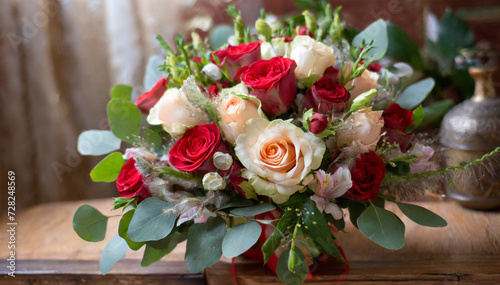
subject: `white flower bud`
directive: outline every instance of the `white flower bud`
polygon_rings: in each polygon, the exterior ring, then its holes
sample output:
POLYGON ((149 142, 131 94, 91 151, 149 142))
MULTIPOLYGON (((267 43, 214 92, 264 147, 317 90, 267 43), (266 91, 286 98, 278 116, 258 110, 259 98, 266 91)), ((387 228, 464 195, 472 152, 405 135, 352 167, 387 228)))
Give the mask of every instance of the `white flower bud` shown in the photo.
POLYGON ((217 152, 213 155, 213 162, 215 167, 221 170, 225 170, 223 171, 230 169, 233 163, 233 160, 230 154, 227 153, 217 152))
POLYGON ((221 190, 226 188, 226 183, 224 180, 218 173, 214 172, 210 172, 210 173, 205 174, 202 180, 203 188, 206 190, 221 190))
POLYGON ((208 63, 208 64, 204 66, 201 72, 205 75, 212 79, 212 80, 217 81, 221 79, 222 75, 219 69, 216 65, 212 63, 208 63))

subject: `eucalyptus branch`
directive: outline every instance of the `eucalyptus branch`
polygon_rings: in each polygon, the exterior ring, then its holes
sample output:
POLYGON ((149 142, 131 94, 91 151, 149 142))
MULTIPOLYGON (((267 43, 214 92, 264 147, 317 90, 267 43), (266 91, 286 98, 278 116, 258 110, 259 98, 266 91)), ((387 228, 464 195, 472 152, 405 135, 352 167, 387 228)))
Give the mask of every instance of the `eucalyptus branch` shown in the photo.
POLYGON ((402 180, 407 180, 412 179, 432 176, 437 174, 446 173, 450 171, 454 171, 459 169, 463 169, 483 162, 492 156, 500 152, 500 147, 498 147, 489 153, 484 155, 480 158, 467 163, 466 162, 453 166, 443 168, 433 171, 419 173, 406 175, 402 176, 390 176, 386 178, 384 182, 388 183, 393 181, 402 180))

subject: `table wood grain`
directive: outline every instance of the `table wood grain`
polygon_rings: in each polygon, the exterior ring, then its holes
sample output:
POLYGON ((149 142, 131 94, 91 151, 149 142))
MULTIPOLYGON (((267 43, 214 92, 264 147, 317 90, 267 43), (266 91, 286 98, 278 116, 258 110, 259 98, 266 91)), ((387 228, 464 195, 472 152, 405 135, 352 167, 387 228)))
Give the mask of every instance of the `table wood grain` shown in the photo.
MULTIPOLYGON (((383 249, 366 238, 348 222, 345 231, 336 234, 349 260, 350 274, 340 276, 342 264, 335 260, 330 260, 317 270, 310 282, 319 283, 330 283, 334 280, 346 281, 350 284, 411 284, 418 281, 423 284, 454 283, 500 284, 500 212, 482 212, 465 209, 454 203, 443 201, 428 201, 415 203, 436 212, 448 221, 448 226, 444 228, 430 228, 419 226, 402 216, 406 229, 406 243, 403 249, 396 251, 383 249)), ((16 278, 8 277, 6 265, 8 235, 5 229, 0 232, 0 284, 78 284, 86 282, 90 284, 209 284, 217 285, 234 284, 230 259, 225 258, 201 273, 189 273, 183 261, 185 242, 159 262, 147 267, 140 266, 143 250, 135 251, 129 250, 124 260, 118 262, 105 277, 100 274, 98 265, 101 252, 106 244, 117 232, 119 217, 110 218, 105 241, 93 243, 82 241, 72 229, 72 217, 75 210, 82 204, 92 205, 107 215, 121 215, 118 211, 110 212, 111 199, 44 204, 39 205, 19 214, 16 236, 16 278)), ((236 278, 239 284, 279 284, 279 280, 263 265, 242 257, 236 259, 236 278)), ((387 207, 398 215, 403 214, 390 202, 387 207)))

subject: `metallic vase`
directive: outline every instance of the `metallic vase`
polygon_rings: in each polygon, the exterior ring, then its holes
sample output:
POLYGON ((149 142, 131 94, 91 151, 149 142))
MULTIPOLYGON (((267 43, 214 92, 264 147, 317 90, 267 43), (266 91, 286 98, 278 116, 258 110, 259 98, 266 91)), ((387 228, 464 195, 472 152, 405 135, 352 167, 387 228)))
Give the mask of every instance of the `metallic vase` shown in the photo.
MULTIPOLYGON (((442 122, 440 136, 442 144, 450 149, 446 152, 446 161, 449 166, 464 162, 468 162, 478 158, 500 146, 500 98, 496 97, 494 86, 491 78, 497 67, 485 66, 469 67, 469 72, 475 81, 475 90, 472 98, 459 104, 447 113, 442 122)), ((465 207, 484 210, 500 208, 500 163, 493 163, 486 166, 481 164, 475 165, 466 171, 453 174, 446 189, 446 196, 458 202, 465 207)))

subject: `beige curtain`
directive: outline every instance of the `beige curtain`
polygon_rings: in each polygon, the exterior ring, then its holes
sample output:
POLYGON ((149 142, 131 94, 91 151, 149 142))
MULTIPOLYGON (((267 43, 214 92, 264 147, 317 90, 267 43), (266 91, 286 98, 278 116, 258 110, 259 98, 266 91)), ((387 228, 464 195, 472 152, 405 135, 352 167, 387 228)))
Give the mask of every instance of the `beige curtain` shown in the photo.
MULTIPOLYGON (((34 204, 55 201, 117 196, 113 183, 92 183, 88 174, 94 165, 102 158, 80 156, 76 151, 77 137, 83 131, 89 129, 107 129, 106 105, 109 100, 109 90, 114 84, 121 83, 132 85, 139 93, 143 91, 144 70, 149 56, 155 54, 161 55, 161 49, 154 38, 156 33, 160 34, 172 44, 176 34, 207 23, 192 21, 196 16, 213 17, 212 24, 229 21, 224 11, 227 1, 193 0, 58 0, 1 0, 0 8, 0 185, 7 185, 7 170, 15 170, 17 187, 16 196, 18 210, 34 204)), ((260 0, 250 5, 253 9, 246 8, 245 17, 256 17, 260 8, 260 0)), ((6 210, 6 186, 1 191, 1 208, 6 210)))

